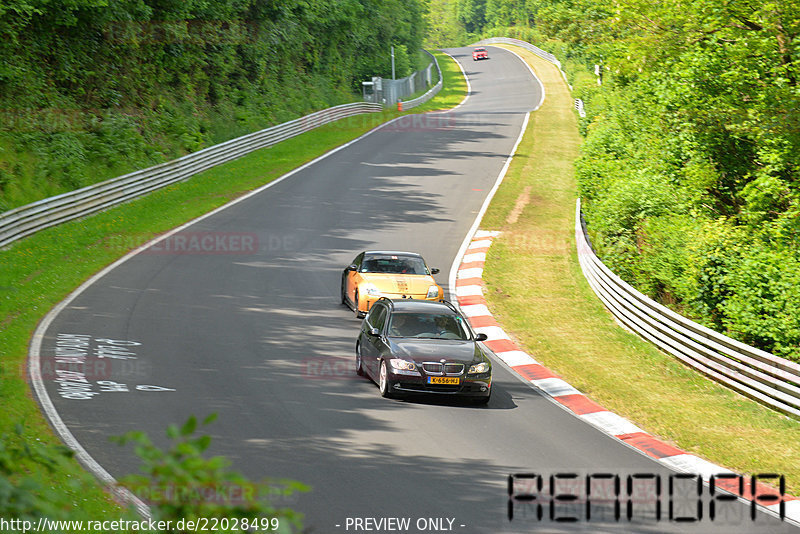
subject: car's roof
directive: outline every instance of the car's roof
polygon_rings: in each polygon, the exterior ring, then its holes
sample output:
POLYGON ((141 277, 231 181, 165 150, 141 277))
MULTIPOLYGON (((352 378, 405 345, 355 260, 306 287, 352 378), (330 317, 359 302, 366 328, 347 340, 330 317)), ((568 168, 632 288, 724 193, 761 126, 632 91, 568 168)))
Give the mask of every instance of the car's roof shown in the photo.
POLYGON ((417 253, 400 251, 387 251, 374 250, 370 251, 364 251, 365 256, 376 255, 389 255, 398 256, 417 257, 421 258, 421 255, 417 253))
POLYGON ((395 312, 408 312, 431 313, 435 313, 456 314, 455 310, 449 305, 447 303, 436 301, 409 299, 392 299, 392 306, 395 312))

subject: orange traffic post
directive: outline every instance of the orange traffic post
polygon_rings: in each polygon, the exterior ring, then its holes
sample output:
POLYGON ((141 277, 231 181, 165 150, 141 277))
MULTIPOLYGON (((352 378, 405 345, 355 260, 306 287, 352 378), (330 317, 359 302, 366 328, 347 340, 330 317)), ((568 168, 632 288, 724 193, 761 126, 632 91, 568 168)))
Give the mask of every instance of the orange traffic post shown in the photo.
POLYGON ((399 111, 403 111, 402 101, 400 100, 398 100, 397 109, 399 111))

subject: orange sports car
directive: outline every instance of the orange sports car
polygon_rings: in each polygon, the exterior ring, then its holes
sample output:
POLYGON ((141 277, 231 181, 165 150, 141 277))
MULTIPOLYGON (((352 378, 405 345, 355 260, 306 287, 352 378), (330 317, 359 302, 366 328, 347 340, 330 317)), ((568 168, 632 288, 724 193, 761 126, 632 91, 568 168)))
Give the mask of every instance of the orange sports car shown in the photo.
POLYGON ((440 269, 429 269, 422 257, 418 254, 409 252, 375 251, 365 251, 358 255, 348 267, 343 270, 341 284, 341 301, 355 311, 357 317, 362 317, 367 313, 373 303, 382 297, 397 299, 407 298, 439 301, 443 299, 443 290, 435 281, 431 275, 438 273, 440 269))

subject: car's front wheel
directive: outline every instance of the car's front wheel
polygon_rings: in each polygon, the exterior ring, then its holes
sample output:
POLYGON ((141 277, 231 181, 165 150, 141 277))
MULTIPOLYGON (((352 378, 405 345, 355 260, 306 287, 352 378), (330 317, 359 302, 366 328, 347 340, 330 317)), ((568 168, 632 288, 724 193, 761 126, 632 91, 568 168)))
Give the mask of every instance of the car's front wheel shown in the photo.
POLYGON ((360 311, 359 308, 359 294, 357 289, 354 295, 353 307, 355 314, 356 318, 361 318, 365 316, 365 313, 360 311))
POLYGON ((393 396, 391 389, 391 384, 388 377, 388 371, 385 359, 381 363, 379 375, 379 389, 382 397, 389 398, 393 396))

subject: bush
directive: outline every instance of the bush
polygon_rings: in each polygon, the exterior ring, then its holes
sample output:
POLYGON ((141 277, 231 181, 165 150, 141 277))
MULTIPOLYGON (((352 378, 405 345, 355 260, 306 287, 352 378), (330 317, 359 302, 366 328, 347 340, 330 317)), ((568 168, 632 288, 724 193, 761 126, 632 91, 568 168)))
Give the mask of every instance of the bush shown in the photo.
MULTIPOLYGON (((46 445, 25 434, 22 425, 17 424, 12 435, 6 434, 0 437, 0 518, 6 520, 31 521, 35 526, 41 518, 56 521, 73 519, 81 510, 80 506, 81 498, 87 490, 89 484, 96 484, 93 478, 72 460, 73 452, 61 445, 46 445), (65 479, 69 483, 56 487, 46 482, 49 474, 56 471, 70 473, 65 479)), ((117 512, 115 518, 135 519, 135 515, 129 511, 117 512)), ((64 532, 60 530, 49 530, 54 534, 64 532)))
MULTIPOLYGON (((307 487, 295 481, 281 480, 254 482, 238 472, 230 469, 230 463, 226 458, 218 456, 206 459, 202 456, 212 441, 208 435, 194 437, 199 424, 193 415, 182 426, 172 425, 167 429, 167 436, 171 441, 170 449, 164 451, 154 445, 147 435, 135 430, 115 439, 119 444, 134 443, 136 453, 143 461, 142 470, 144 474, 125 477, 120 483, 150 505, 155 519, 166 521, 195 521, 201 518, 228 519, 228 524, 240 527, 224 530, 232 532, 249 532, 247 525, 257 524, 260 532, 268 524, 271 531, 286 533, 302 529, 301 515, 287 507, 278 508, 271 504, 271 500, 284 500, 297 491, 307 491, 307 487)), ((217 417, 214 413, 202 422, 202 426, 208 425, 217 417)))

